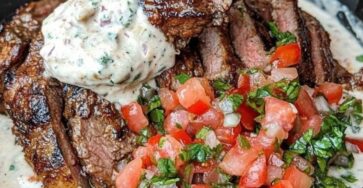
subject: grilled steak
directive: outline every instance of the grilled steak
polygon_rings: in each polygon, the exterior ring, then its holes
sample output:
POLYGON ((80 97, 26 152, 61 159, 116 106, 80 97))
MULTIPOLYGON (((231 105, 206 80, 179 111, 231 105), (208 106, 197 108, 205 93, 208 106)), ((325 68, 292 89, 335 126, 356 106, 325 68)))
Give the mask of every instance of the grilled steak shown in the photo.
POLYGON ((181 48, 185 47, 190 38, 198 36, 202 31, 205 26, 211 24, 214 18, 216 17, 220 20, 215 20, 215 24, 220 24, 222 23, 221 19, 225 19, 219 14, 229 8, 230 0, 216 0, 212 1, 208 0, 166 0, 162 1, 158 0, 141 0, 142 4, 150 22, 154 25, 158 26, 165 34, 171 41, 175 43, 177 48, 181 48))
POLYGON ((159 87, 164 88, 169 88, 175 90, 178 88, 179 84, 178 80, 176 80, 175 76, 183 73, 191 76, 198 77, 202 77, 204 74, 203 65, 202 67, 201 61, 197 53, 196 54, 196 50, 189 47, 183 49, 180 54, 176 58, 176 62, 173 68, 167 70, 157 77, 156 80, 159 87))
MULTIPOLYGON (((315 73, 315 78, 314 83, 319 84, 325 82, 325 81, 330 82, 345 83, 348 79, 352 77, 344 68, 340 66, 338 62, 334 59, 330 49, 330 40, 329 35, 320 24, 319 21, 307 13, 303 11, 303 18, 305 19, 306 27, 308 28, 309 34, 311 41, 311 48, 310 46, 311 52, 312 62, 314 66, 313 72, 315 73)), ((304 77, 301 74, 300 77, 304 77)))
POLYGON ((235 60, 232 47, 230 41, 228 37, 225 33, 222 28, 218 27, 207 27, 203 32, 199 38, 199 44, 198 46, 203 66, 205 71, 204 76, 210 80, 213 80, 223 78, 228 78, 232 71, 234 64, 236 60, 235 60))
MULTIPOLYGON (((30 41, 35 37, 40 29, 42 20, 53 11, 53 9, 64 0, 42 0, 40 1, 32 2, 18 9, 15 15, 10 22, 6 24, 0 31, 0 79, 3 80, 3 76, 4 72, 13 66, 18 64, 22 62, 25 58, 27 53, 30 41)), ((0 112, 4 111, 2 104, 3 99, 2 98, 3 89, 4 88, 0 87, 0 112)))
POLYGON ((74 86, 66 85, 64 88, 64 97, 65 103, 64 116, 68 121, 68 125, 70 129, 69 133, 73 147, 76 149, 77 154, 80 159, 84 169, 91 179, 92 183, 95 187, 114 187, 116 168, 119 162, 129 154, 132 152, 135 147, 135 135, 126 129, 118 112, 113 104, 103 99, 92 91, 74 86))
POLYGON ((26 159, 33 167, 38 176, 42 179, 45 187, 87 187, 87 183, 78 165, 77 158, 74 154, 65 133, 65 129, 61 121, 63 107, 61 97, 61 88, 59 84, 53 80, 47 79, 42 76, 43 70, 43 62, 39 52, 42 45, 42 40, 40 36, 31 43, 30 51, 24 63, 18 69, 14 68, 6 74, 5 80, 4 103, 5 101, 7 111, 14 123, 13 131, 16 136, 19 144, 23 146, 26 159))
POLYGON ((264 44, 258 34, 254 24, 251 18, 248 14, 245 6, 243 1, 237 1, 229 11, 230 21, 230 34, 232 39, 235 52, 240 59, 246 67, 250 68, 255 67, 264 67, 268 62, 268 57, 266 54, 264 44))

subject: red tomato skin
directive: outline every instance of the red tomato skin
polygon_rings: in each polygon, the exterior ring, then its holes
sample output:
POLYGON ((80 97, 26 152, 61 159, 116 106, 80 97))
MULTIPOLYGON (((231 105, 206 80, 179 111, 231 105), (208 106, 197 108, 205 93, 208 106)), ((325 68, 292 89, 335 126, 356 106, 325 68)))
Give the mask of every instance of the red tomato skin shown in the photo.
POLYGON ((253 163, 249 169, 247 173, 244 177, 240 179, 239 186, 239 187, 243 188, 244 187, 260 187, 265 184, 267 177, 267 165, 266 158, 264 155, 260 155, 253 163))
POLYGON ((141 159, 139 158, 137 158, 127 164, 123 170, 117 175, 116 182, 116 188, 137 188, 140 182, 140 181, 142 174, 143 169, 142 168, 143 164, 141 159))
POLYGON ((149 144, 153 146, 159 143, 159 142, 162 137, 162 135, 158 134, 149 138, 148 143, 149 144))
POLYGON ((198 101, 194 104, 190 106, 187 110, 192 113, 197 115, 201 115, 206 112, 210 109, 210 105, 206 103, 201 100, 198 101))
POLYGON ((339 84, 326 82, 322 84, 317 88, 317 92, 322 93, 325 97, 327 100, 329 104, 338 104, 343 95, 343 88, 341 84, 339 84))
POLYGON ((258 115, 258 114, 255 110, 248 106, 244 104, 242 104, 237 110, 238 113, 241 114, 241 123, 242 125, 246 130, 253 131, 255 127, 255 119, 258 115))
POLYGON ((284 68, 299 64, 301 60, 301 51, 300 46, 296 43, 293 43, 278 47, 276 50, 273 54, 270 62, 273 63, 276 61, 277 61, 277 67, 280 68, 284 68))
POLYGON ((250 77, 248 74, 241 74, 240 76, 239 74, 238 83, 238 93, 242 95, 245 95, 251 90, 250 77))
POLYGON ((161 88, 159 91, 159 95, 161 102, 162 107, 165 109, 166 113, 167 114, 168 114, 172 111, 178 106, 180 105, 178 99, 178 98, 175 92, 166 88, 161 88))
POLYGON ((275 145, 276 139, 274 138, 269 138, 263 130, 260 130, 259 135, 256 137, 247 137, 250 142, 251 146, 259 150, 263 150, 266 157, 269 158, 269 157, 275 150, 275 145))
POLYGON ((224 116, 224 114, 220 111, 214 108, 210 108, 207 112, 201 115, 196 117, 194 120, 192 120, 187 129, 187 131, 190 135, 194 135, 198 133, 203 127, 208 127, 212 129, 216 129, 221 126, 223 126, 224 116))
POLYGON ((346 136, 345 140, 350 143, 357 146, 360 150, 362 153, 363 151, 363 140, 359 140, 351 138, 347 138, 346 136))
POLYGON ((242 130, 241 126, 239 124, 237 127, 231 128, 223 127, 223 125, 221 126, 215 130, 215 133, 219 141, 225 144, 235 145, 234 144, 236 143, 236 139, 241 132, 242 130))
POLYGON ((183 110, 179 110, 169 114, 166 118, 164 122, 164 129, 169 133, 173 133, 177 132, 181 130, 186 130, 187 127, 189 123, 189 114, 187 111, 183 110))
POLYGON ((288 180, 292 185, 295 188, 304 188, 311 187, 313 182, 313 179, 306 174, 302 172, 296 167, 293 165, 292 165, 285 170, 285 173, 283 177, 284 180, 288 180))
POLYGON ((206 105, 210 106, 210 103, 211 99, 207 94, 202 84, 198 78, 191 78, 178 88, 176 92, 179 101, 182 106, 187 109, 198 102, 199 101, 201 101, 206 105))
POLYGON ((301 88, 297 99, 294 104, 298 111, 301 116, 309 118, 319 113, 312 99, 304 88, 301 88))
POLYGON ((165 140, 161 146, 158 144, 154 147, 156 147, 156 152, 154 152, 155 157, 154 157, 156 161, 160 159, 161 158, 169 158, 172 160, 176 160, 177 157, 179 157, 179 155, 182 149, 183 149, 183 145, 176 139, 170 135, 167 135, 163 137, 160 139, 165 139, 165 140))
POLYGON ((281 180, 279 181, 272 186, 270 187, 273 188, 294 188, 293 186, 289 181, 285 180, 281 180))
POLYGON ((191 188, 210 188, 210 186, 205 184, 193 184, 192 183, 191 188))
POLYGON ((248 171, 249 168, 252 164, 258 157, 258 150, 255 149, 251 147, 251 148, 246 150, 240 148, 237 143, 235 146, 230 149, 224 157, 222 161, 219 165, 220 168, 225 172, 230 175, 241 176, 245 176, 248 171))
POLYGON ((123 106, 122 106, 121 110, 122 114, 122 117, 126 120, 128 128, 134 132, 138 133, 143 129, 147 127, 149 123, 148 120, 144 114, 141 106, 137 102, 133 102, 127 105, 123 106))
POLYGON ((171 136, 175 138, 177 140, 184 145, 187 145, 192 143, 192 138, 183 130, 178 131, 173 133, 171 133, 171 136))
POLYGON ((265 100, 265 116, 261 123, 263 127, 264 126, 267 125, 274 123, 276 123, 282 127, 287 133, 289 131, 293 128, 293 124, 296 118, 296 113, 294 109, 291 105, 291 104, 282 100, 272 97, 267 97, 263 100, 265 100))
POLYGON ((151 147, 144 146, 140 146, 135 150, 133 152, 133 158, 135 159, 139 158, 142 159, 143 165, 145 167, 151 166, 152 164, 152 160, 151 162, 150 156, 152 152, 152 151, 151 147))

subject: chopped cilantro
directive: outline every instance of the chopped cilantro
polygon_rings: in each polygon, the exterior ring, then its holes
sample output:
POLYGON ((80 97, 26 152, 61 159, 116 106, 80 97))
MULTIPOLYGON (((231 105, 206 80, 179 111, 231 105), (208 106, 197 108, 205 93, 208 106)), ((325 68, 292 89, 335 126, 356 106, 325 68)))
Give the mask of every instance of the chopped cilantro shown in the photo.
POLYGON ((100 64, 105 65, 109 64, 114 62, 114 61, 110 55, 106 53, 99 59, 100 64))
POLYGON ((236 111, 240 106, 243 102, 243 96, 238 94, 233 94, 228 96, 227 95, 227 100, 231 101, 233 105, 233 111, 236 111))
POLYGON ((177 75, 174 77, 178 80, 180 84, 184 84, 185 82, 191 78, 192 77, 187 74, 183 73, 178 75, 177 75))
POLYGON ((353 183, 359 180, 352 174, 350 173, 346 175, 341 175, 341 179, 342 178, 348 182, 353 183))
POLYGON ((149 129, 147 128, 145 128, 141 130, 139 136, 137 136, 136 141, 137 144, 142 145, 147 142, 150 137, 151 137, 151 133, 149 129))
POLYGON ((249 140, 243 136, 241 135, 240 134, 237 138, 238 143, 241 148, 244 149, 250 149, 251 147, 249 140))
POLYGON ((188 161, 205 162, 211 158, 212 156, 212 149, 209 147, 205 145, 201 144, 197 143, 199 144, 192 144, 187 146, 185 150, 184 149, 180 155, 180 156, 183 161, 188 161))
POLYGON ((161 107, 161 101, 159 96, 157 95, 155 95, 155 96, 151 98, 148 104, 148 112, 150 112, 155 109, 161 107))
POLYGON ((272 22, 269 22, 268 25, 271 32, 272 37, 276 38, 277 42, 276 43, 277 46, 282 46, 291 43, 296 42, 296 36, 295 36, 290 32, 283 32, 279 31, 279 30, 276 23, 272 22))
POLYGON ((174 162, 170 159, 166 158, 162 158, 157 161, 157 167, 159 171, 160 176, 167 177, 172 177, 176 176, 177 172, 174 162))
POLYGON ((360 55, 356 57, 356 60, 359 62, 363 63, 363 55, 360 55))
POLYGON ((154 176, 151 180, 151 184, 155 186, 166 186, 175 184, 180 181, 180 178, 175 177, 175 178, 162 177, 158 176, 154 176))
POLYGON ((196 138, 201 139, 205 139, 207 135, 211 129, 208 127, 204 127, 196 134, 196 138))
POLYGON ((223 95, 224 93, 225 92, 230 89, 232 88, 232 86, 226 82, 220 79, 217 80, 213 82, 213 87, 217 92, 219 95, 223 95))
POLYGON ((311 129, 309 129, 304 135, 297 140, 294 144, 290 146, 290 149, 294 152, 300 154, 304 154, 307 150, 307 148, 313 137, 313 130, 311 129))

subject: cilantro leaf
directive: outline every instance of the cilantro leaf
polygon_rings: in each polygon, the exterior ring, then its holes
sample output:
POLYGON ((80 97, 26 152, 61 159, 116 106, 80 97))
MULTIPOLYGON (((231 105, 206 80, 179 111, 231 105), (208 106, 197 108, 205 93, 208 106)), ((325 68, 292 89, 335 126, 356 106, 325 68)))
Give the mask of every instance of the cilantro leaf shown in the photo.
POLYGON ((243 96, 238 94, 234 94, 227 96, 227 100, 228 100, 232 103, 233 109, 233 111, 235 111, 240 107, 243 102, 243 96))
POLYGON ((141 130, 139 134, 140 135, 136 137, 136 143, 140 145, 142 145, 148 141, 148 140, 151 136, 151 131, 147 128, 145 128, 141 130))
POLYGON ((356 57, 356 60, 359 62, 363 63, 363 55, 360 55, 356 57))
POLYGON ((345 175, 341 175, 341 179, 342 178, 347 181, 351 183, 353 183, 359 180, 354 176, 354 175, 350 173, 350 174, 345 175))
POLYGON ((209 147, 205 145, 201 144, 197 143, 199 144, 192 144, 187 146, 185 150, 184 149, 180 155, 180 156, 183 161, 190 161, 205 162, 211 158, 212 156, 212 149, 209 147))
POLYGON ((185 82, 191 78, 192 77, 187 74, 183 73, 178 75, 177 75, 174 77, 178 80, 180 84, 184 84, 185 82))
POLYGON ((213 87, 217 92, 220 95, 225 94, 223 93, 230 89, 232 88, 232 86, 226 82, 220 79, 217 80, 213 82, 213 87))
POLYGON ((177 172, 174 162, 170 159, 166 158, 162 158, 157 161, 157 167, 161 176, 164 177, 172 177, 176 176, 177 172))
POLYGON ((196 138, 199 139, 205 139, 207 135, 211 129, 208 127, 204 127, 196 134, 196 138))
POLYGON ((292 146, 290 146, 291 151, 292 151, 299 154, 304 154, 307 150, 308 145, 311 141, 313 136, 313 131, 314 130, 310 129, 305 133, 304 133, 302 137, 297 140, 292 146))
POLYGON ((290 32, 283 32, 279 31, 279 30, 276 23, 272 22, 269 22, 268 25, 271 32, 272 37, 273 37, 277 39, 277 43, 276 41, 277 46, 282 46, 291 43, 296 42, 297 38, 290 32))
POLYGON ((148 104, 148 112, 150 112, 155 109, 161 107, 161 101, 159 96, 157 95, 155 95, 155 96, 151 98, 148 104))
POLYGON ((165 134, 164 125, 163 127, 164 119, 164 110, 158 108, 153 110, 149 113, 149 115, 150 119, 158 133, 163 134, 165 134))
POLYGON ((244 149, 250 149, 251 147, 249 140, 247 140, 244 136, 240 135, 237 137, 237 139, 238 143, 241 148, 244 149))

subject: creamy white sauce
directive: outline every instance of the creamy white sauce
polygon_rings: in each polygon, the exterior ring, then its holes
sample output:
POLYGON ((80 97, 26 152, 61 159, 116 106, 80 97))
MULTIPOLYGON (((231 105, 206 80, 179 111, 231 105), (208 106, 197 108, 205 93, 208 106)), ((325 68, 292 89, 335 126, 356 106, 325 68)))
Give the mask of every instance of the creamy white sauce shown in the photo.
POLYGON ((22 151, 22 147, 15 143, 15 138, 11 130, 12 122, 7 116, 0 115, 0 187, 7 188, 36 188, 41 187, 42 184, 39 182, 35 182, 30 180, 31 177, 35 176, 33 171, 24 158, 24 154, 22 151))
POLYGON ((44 46, 40 52, 45 61, 46 75, 52 77, 56 78, 62 82, 88 88, 103 96, 111 102, 120 103, 126 103, 136 99, 141 84, 150 80, 165 70, 171 68, 174 64, 176 52, 173 45, 167 41, 167 39, 161 31, 150 23, 142 8, 138 4, 138 0, 68 0, 54 11, 43 23, 42 31, 44 38, 44 46))

